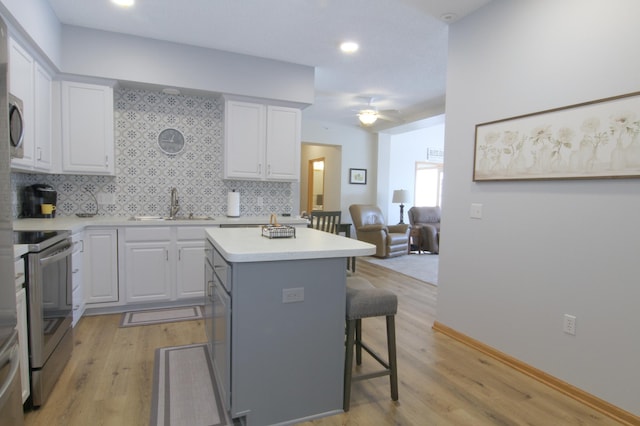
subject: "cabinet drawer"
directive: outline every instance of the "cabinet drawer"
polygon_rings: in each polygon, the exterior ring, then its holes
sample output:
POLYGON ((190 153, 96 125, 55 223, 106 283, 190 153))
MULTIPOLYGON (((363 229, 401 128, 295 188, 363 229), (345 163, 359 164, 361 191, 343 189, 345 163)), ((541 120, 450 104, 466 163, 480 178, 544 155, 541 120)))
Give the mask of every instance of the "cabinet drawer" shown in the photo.
POLYGON ((177 227, 177 240, 205 240, 205 235, 204 228, 197 226, 190 226, 186 227, 177 227))
POLYGON ((24 261, 21 257, 20 259, 16 260, 14 264, 15 283, 16 287, 22 286, 23 283, 24 285, 25 279, 25 274, 24 261))
POLYGON ((226 261, 218 251, 214 249, 213 252, 213 265, 214 271, 227 291, 230 292, 232 288, 231 270, 231 265, 228 263, 226 261))
POLYGON ((154 241, 166 241, 171 240, 171 227, 167 226, 157 227, 136 227, 126 228, 125 233, 125 241, 129 242, 132 241, 139 241, 143 242, 154 241))

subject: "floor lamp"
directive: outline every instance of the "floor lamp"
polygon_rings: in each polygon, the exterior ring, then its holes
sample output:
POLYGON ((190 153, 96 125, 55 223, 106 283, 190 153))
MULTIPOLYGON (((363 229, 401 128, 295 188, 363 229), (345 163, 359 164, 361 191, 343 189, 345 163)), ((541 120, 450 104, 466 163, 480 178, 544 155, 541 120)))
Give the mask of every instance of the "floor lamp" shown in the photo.
POLYGON ((400 219, 399 224, 404 224, 403 218, 404 214, 404 203, 408 202, 409 200, 409 195, 408 190, 404 190, 403 189, 399 190, 394 190, 393 194, 392 203, 400 203, 400 219))

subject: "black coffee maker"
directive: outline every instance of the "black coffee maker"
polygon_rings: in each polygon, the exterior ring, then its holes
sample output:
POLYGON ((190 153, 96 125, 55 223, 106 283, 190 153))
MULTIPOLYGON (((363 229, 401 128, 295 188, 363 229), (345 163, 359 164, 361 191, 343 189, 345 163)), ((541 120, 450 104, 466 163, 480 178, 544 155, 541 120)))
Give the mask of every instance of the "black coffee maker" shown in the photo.
POLYGON ((55 211, 57 200, 57 193, 51 185, 41 184, 35 184, 24 188, 23 197, 23 204, 22 217, 27 218, 51 218, 55 217, 55 211), (46 214, 42 213, 42 204, 49 204, 53 205, 53 209, 50 214, 46 214))

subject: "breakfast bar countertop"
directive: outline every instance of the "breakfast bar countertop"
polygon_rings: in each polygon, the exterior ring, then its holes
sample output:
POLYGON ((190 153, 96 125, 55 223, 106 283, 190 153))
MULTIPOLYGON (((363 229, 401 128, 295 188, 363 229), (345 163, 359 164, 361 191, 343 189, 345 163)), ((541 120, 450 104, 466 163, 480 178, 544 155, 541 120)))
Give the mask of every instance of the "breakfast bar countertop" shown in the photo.
POLYGON ((260 228, 206 228, 206 233, 209 240, 228 262, 251 262, 327 258, 362 256, 375 254, 375 246, 371 244, 322 231, 309 228, 296 228, 296 236, 289 238, 271 238, 263 237, 260 228))

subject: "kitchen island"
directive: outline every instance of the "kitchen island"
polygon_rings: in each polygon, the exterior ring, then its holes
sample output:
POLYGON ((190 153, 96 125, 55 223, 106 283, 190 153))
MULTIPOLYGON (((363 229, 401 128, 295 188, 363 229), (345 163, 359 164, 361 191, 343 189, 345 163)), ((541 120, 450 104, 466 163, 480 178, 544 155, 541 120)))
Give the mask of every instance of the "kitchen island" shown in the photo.
POLYGON ((261 236, 260 229, 207 228, 205 274, 207 330, 215 374, 225 407, 232 418, 241 419, 248 425, 291 424, 342 412, 344 353, 344 331, 347 257, 373 254, 376 248, 370 244, 308 228, 296 228, 296 237, 271 239, 261 236))

